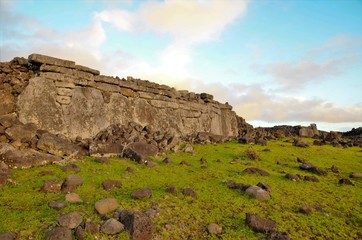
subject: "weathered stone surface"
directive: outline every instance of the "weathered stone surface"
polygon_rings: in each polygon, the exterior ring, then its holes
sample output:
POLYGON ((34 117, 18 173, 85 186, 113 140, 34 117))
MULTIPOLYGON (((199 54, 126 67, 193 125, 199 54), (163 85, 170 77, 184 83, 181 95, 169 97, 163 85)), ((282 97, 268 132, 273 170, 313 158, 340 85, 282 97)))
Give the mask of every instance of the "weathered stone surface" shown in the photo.
POLYGON ((313 210, 312 209, 312 208, 307 205, 302 205, 304 206, 300 207, 299 211, 304 214, 308 214, 307 215, 311 214, 313 210))
POLYGON ((45 240, 72 240, 72 233, 70 229, 63 227, 57 227, 47 233, 45 237, 45 240))
POLYGON ((246 193, 251 197, 256 199, 260 201, 266 201, 271 198, 270 197, 269 192, 268 192, 261 188, 257 186, 250 186, 250 187, 246 189, 246 193))
POLYGON ((208 225, 207 229, 210 234, 218 235, 222 233, 223 231, 222 227, 215 223, 212 223, 208 225))
POLYGON ((85 152, 82 148, 72 143, 68 140, 64 138, 48 133, 44 133, 40 138, 37 144, 37 147, 42 150, 57 156, 68 156, 72 155, 77 156, 82 156, 86 153, 85 152))
POLYGON ((3 115, 11 113, 15 111, 16 105, 15 99, 11 92, 6 90, 0 89, 0 100, 1 98, 0 105, 0 115, 3 115))
POLYGON ((311 163, 307 162, 302 163, 299 167, 300 169, 309 171, 310 172, 315 173, 321 175, 327 175, 327 172, 316 166, 311 163))
POLYGON ((103 189, 107 191, 111 190, 113 188, 120 188, 122 185, 121 181, 117 180, 105 180, 102 184, 103 189))
POLYGON ((139 213, 133 213, 128 211, 124 211, 121 215, 120 220, 124 225, 126 229, 130 232, 131 239, 134 240, 151 240, 153 234, 155 230, 154 225, 152 221, 147 215, 139 213))
POLYGON ((250 213, 246 213, 246 224, 252 229, 257 232, 269 232, 277 230, 277 226, 276 222, 273 221, 268 219, 264 219, 255 214, 250 213))
POLYGON ((101 227, 101 231, 105 233, 110 235, 114 235, 124 230, 124 225, 120 222, 115 219, 111 218, 104 222, 101 227))
POLYGON ((350 178, 362 178, 362 173, 360 172, 355 172, 350 174, 350 178))
POLYGON ((31 54, 30 56, 29 54, 28 60, 29 62, 34 63, 46 64, 59 66, 69 68, 75 68, 75 62, 71 61, 48 56, 39 54, 31 54))
POLYGON ((3 240, 13 240, 17 239, 17 234, 13 232, 3 232, 5 233, 0 233, 0 239, 3 240))
POLYGON ((10 170, 4 169, 0 169, 0 188, 6 185, 8 177, 10 176, 11 172, 10 170))
POLYGON ((75 69, 79 71, 81 71, 91 73, 95 75, 99 75, 100 73, 100 71, 93 69, 90 68, 85 66, 79 65, 75 65, 75 69))
POLYGON ((49 201, 48 204, 49 207, 57 210, 60 210, 68 206, 67 205, 67 204, 63 202, 59 201, 49 201))
POLYGON ((37 132, 37 128, 34 123, 30 123, 26 124, 17 124, 10 127, 5 130, 5 133, 8 138, 13 141, 18 141, 22 142, 27 141, 27 142, 32 140, 31 139, 35 137, 37 132))
POLYGON ((11 149, 6 151, 3 149, 7 147, 5 147, 0 142, 0 160, 1 160, 6 164, 7 164, 9 168, 29 168, 35 166, 42 166, 51 163, 61 161, 61 158, 51 155, 43 153, 38 152, 32 149, 28 149, 22 150, 11 149))
POLYGON ((70 175, 68 176, 67 176, 64 182, 61 187, 62 194, 63 193, 70 193, 74 192, 77 188, 78 187, 83 184, 83 178, 77 175, 70 175))
POLYGON ((264 170, 263 170, 256 168, 246 168, 243 172, 251 174, 257 174, 263 176, 270 176, 270 174, 264 170))
POLYGON ((340 178, 338 183, 341 184, 350 185, 354 186, 354 183, 350 180, 346 178, 340 178))
POLYGON ((55 179, 54 180, 50 180, 44 181, 42 186, 40 190, 40 191, 50 193, 56 193, 61 192, 61 187, 63 183, 63 181, 55 179))
POLYGON ((103 215, 116 210, 118 208, 118 204, 117 199, 113 198, 109 198, 107 199, 101 200, 95 203, 95 208, 99 214, 103 215))
POLYGON ((132 192, 131 195, 132 198, 135 199, 141 199, 150 198, 152 195, 152 189, 150 188, 145 188, 143 189, 137 190, 132 192))
POLYGON ((63 167, 63 171, 68 172, 76 172, 74 173, 80 172, 81 168, 80 170, 80 167, 75 164, 71 163, 73 164, 67 164, 67 165, 63 167))
POLYGON ((76 239, 79 240, 86 240, 87 237, 85 232, 83 228, 80 226, 78 226, 75 231, 75 235, 74 233, 76 239))
POLYGON ((85 224, 85 231, 91 233, 91 234, 95 234, 99 232, 100 230, 100 225, 97 224, 92 222, 87 221, 85 224))
POLYGON ((72 213, 67 213, 60 216, 58 219, 59 224, 64 227, 71 229, 75 229, 76 228, 80 225, 83 220, 83 217, 77 212, 70 212, 72 213))
POLYGON ((197 193, 191 188, 184 188, 182 191, 183 195, 192 197, 197 198, 197 193))
POLYGON ((131 144, 130 144, 125 151, 125 157, 131 158, 131 159, 140 163, 145 161, 148 157, 156 155, 158 153, 158 149, 156 146, 149 144, 140 142, 136 142, 131 144))
POLYGON ((78 194, 74 193, 68 193, 67 195, 66 193, 65 200, 66 202, 73 203, 82 203, 83 201, 78 194))

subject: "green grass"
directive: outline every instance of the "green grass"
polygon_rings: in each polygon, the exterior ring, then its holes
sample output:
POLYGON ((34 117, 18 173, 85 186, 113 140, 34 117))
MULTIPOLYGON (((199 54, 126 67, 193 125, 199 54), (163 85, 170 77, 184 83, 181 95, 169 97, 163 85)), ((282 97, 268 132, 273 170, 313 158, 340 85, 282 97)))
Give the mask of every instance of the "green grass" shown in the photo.
MULTIPOLYGON (((184 153, 171 153, 152 159, 159 164, 152 169, 125 159, 112 159, 110 164, 102 164, 89 157, 76 163, 82 170, 77 174, 83 177, 85 183, 75 191, 83 200, 83 204, 72 204, 60 211, 48 208, 47 202, 51 200, 64 200, 65 195, 60 193, 43 193, 39 191, 44 180, 55 179, 64 179, 69 173, 62 172, 62 167, 53 165, 37 168, 13 170, 12 181, 0 190, 0 232, 9 231, 21 232, 23 238, 42 239, 47 231, 56 226, 58 217, 65 212, 78 211, 87 219, 100 223, 99 217, 94 210, 94 202, 110 197, 117 198, 121 209, 127 209, 146 212, 153 202, 157 202, 160 214, 152 219, 156 227, 156 235, 162 239, 262 239, 266 234, 255 233, 245 225, 245 213, 251 212, 278 222, 279 230, 288 232, 291 239, 356 239, 362 237, 360 231, 362 223, 362 180, 352 179, 356 186, 342 185, 338 184, 337 176, 330 171, 327 176, 317 176, 321 182, 294 182, 287 179, 282 171, 295 174, 314 175, 299 169, 295 158, 301 157, 326 170, 335 164, 341 172, 341 176, 348 178, 350 172, 362 172, 362 149, 355 147, 346 149, 327 146, 312 146, 308 148, 299 148, 282 141, 269 142, 266 147, 255 145, 253 149, 260 155, 262 161, 250 160, 244 154, 249 146, 233 142, 217 145, 194 145, 194 154, 184 153), (271 199, 266 202, 260 202, 237 190, 230 189, 221 181, 226 179, 247 184, 257 184, 260 180, 272 186, 271 199), (153 197, 145 200, 133 200, 130 196, 131 191, 150 186, 153 190, 153 197), (218 237, 208 235, 205 230, 206 226, 214 221, 223 227, 224 233, 218 237), (122 180, 123 187, 119 189, 113 189, 109 192, 102 189, 101 184, 106 179, 122 180), (243 173, 244 168, 252 166, 257 167, 269 172, 272 176, 266 177, 243 173), (314 211, 310 216, 297 212, 303 204, 322 207, 323 211, 314 211), (192 187, 198 194, 198 199, 182 196, 181 188, 192 187), (164 192, 168 185, 175 185, 180 191, 175 195, 164 192), (202 156, 208 160, 208 169, 202 169, 199 160, 202 156), (39 176, 40 171, 53 170, 54 176, 39 176), (166 156, 172 159, 172 163, 167 165, 161 162, 166 156), (132 174, 125 172, 129 165, 136 171, 132 174), (178 165, 183 160, 190 162, 192 166, 178 165), (288 166, 276 165, 278 160, 288 164, 288 166), (172 229, 166 229, 165 225, 171 225, 172 229), (267 147, 270 151, 263 151, 267 147), (223 162, 216 162, 219 158, 223 162)), ((125 232, 118 235, 117 239, 129 239, 129 235, 125 232)), ((103 239, 109 238, 100 234, 103 239)))

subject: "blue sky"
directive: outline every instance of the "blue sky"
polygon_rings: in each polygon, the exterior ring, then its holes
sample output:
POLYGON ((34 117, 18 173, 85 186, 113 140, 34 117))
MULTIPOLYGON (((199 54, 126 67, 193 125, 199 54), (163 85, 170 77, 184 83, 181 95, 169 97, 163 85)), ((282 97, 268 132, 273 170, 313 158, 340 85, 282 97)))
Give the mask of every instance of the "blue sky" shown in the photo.
POLYGON ((320 130, 348 130, 362 125, 362 0, 356 0, 210 0, 170 0, 166 1, 106 0, 65 0, 61 1, 43 0, 0 0, 0 61, 8 61, 17 56, 26 56, 35 52, 73 60, 80 64, 99 69, 102 74, 122 77, 131 76, 169 85, 181 89, 211 93, 219 102, 229 102, 237 113, 255 126, 270 126, 283 124, 294 125, 316 123, 320 130))

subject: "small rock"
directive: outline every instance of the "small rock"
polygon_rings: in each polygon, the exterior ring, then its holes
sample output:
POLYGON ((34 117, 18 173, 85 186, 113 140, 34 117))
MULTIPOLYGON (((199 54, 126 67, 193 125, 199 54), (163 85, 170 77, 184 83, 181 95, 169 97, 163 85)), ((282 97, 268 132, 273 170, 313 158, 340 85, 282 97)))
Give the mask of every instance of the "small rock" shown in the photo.
POLYGON ((68 172, 80 172, 81 168, 80 170, 80 167, 75 164, 69 164, 63 167, 63 171, 68 172))
POLYGON ((174 186, 169 186, 166 188, 166 192, 174 194, 177 193, 177 188, 174 186))
POLYGON ((246 224, 252 229, 257 232, 269 232, 277 230, 277 226, 276 222, 268 219, 264 219, 255 214, 250 213, 246 213, 246 224))
POLYGON ((223 161, 221 159, 217 159, 216 162, 221 163, 223 161))
POLYGON ((156 163, 152 161, 146 161, 145 163, 147 167, 151 168, 156 166, 156 163))
POLYGON ((133 173, 134 171, 134 169, 130 167, 127 167, 126 171, 129 173, 133 173))
POLYGON ((181 165, 191 166, 191 164, 184 160, 180 162, 180 166, 181 165))
POLYGON ((144 214, 138 213, 133 213, 126 210, 122 211, 121 218, 120 216, 121 221, 125 226, 126 229, 130 232, 131 238, 133 240, 151 240, 154 230, 155 230, 154 225, 151 219, 151 218, 144 214))
POLYGON ((111 190, 113 188, 121 188, 122 184, 121 181, 117 180, 105 180, 102 184, 103 189, 107 191, 111 190))
POLYGON ((289 173, 285 175, 285 177, 293 181, 301 180, 300 176, 298 175, 293 174, 289 173))
POLYGON ((75 238, 78 240, 85 240, 87 238, 86 234, 84 230, 81 226, 78 226, 75 231, 75 238))
POLYGON ((202 157, 199 161, 200 161, 201 164, 207 164, 207 160, 206 159, 202 157))
POLYGON ((313 176, 304 176, 304 180, 307 181, 315 182, 319 182, 319 179, 317 177, 313 176))
POLYGON ((8 180, 8 178, 11 173, 11 171, 6 169, 0 169, 0 187, 5 186, 8 180))
POLYGON ((257 186, 250 186, 245 192, 251 197, 256 199, 260 201, 266 201, 271 198, 270 197, 269 192, 268 192, 257 186))
POLYGON ((273 231, 271 232, 267 235, 267 236, 265 240, 290 240, 290 238, 286 232, 273 231))
POLYGON ((101 231, 105 233, 110 235, 114 235, 124 230, 124 225, 115 219, 111 218, 104 222, 101 227, 101 231))
POLYGON ((269 176, 271 175, 267 172, 263 170, 256 168, 246 168, 243 172, 251 174, 258 174, 262 176, 269 176))
POLYGON ((91 234, 95 234, 99 232, 100 230, 100 226, 98 224, 91 222, 87 221, 85 224, 85 231, 91 233, 91 234))
POLYGON ((213 224, 209 224, 207 228, 208 232, 211 234, 213 234, 218 235, 222 233, 223 231, 222 227, 215 223, 211 223, 213 224))
POLYGON ((104 164, 109 164, 110 163, 110 159, 107 157, 99 157, 95 159, 95 163, 96 162, 104 164))
POLYGON ((13 240, 17 239, 17 234, 13 232, 3 232, 5 233, 0 233, 0 239, 3 240, 13 240))
POLYGON ((48 204, 49 207, 57 210, 60 210, 68 206, 67 205, 67 204, 63 202, 59 201, 49 201, 48 204))
POLYGON ((362 178, 362 173, 360 172, 353 172, 355 173, 351 173, 350 178, 362 178))
POLYGON ((70 194, 66 194, 65 199, 66 202, 75 203, 82 203, 83 201, 78 194, 74 193, 68 193, 70 194))
POLYGON ((63 181, 54 179, 56 180, 48 180, 43 182, 43 186, 41 187, 40 191, 48 193, 57 193, 61 191, 61 186, 62 188, 63 181))
POLYGON ((206 165, 202 165, 201 168, 202 169, 206 169, 210 167, 206 165))
POLYGON ((45 240, 72 240, 72 233, 70 229, 63 227, 57 227, 47 233, 45 237, 45 240))
POLYGON ((68 176, 67 176, 64 182, 61 187, 62 193, 67 193, 76 192, 74 191, 78 188, 77 187, 83 184, 83 178, 77 175, 70 175, 68 176))
POLYGON ((37 175, 41 176, 54 175, 54 172, 50 170, 47 170, 39 172, 39 174, 37 175))
POLYGON ((137 190, 132 192, 131 195, 132 198, 135 199, 141 199, 150 198, 152 195, 152 189, 150 188, 145 188, 143 189, 137 190))
POLYGON ((183 195, 187 196, 191 196, 192 197, 197 198, 197 193, 191 188, 184 188, 182 191, 183 195))
POLYGON ((168 164, 172 163, 172 160, 169 158, 165 158, 163 161, 163 163, 168 164))
POLYGON ((190 144, 187 144, 184 148, 184 152, 189 153, 193 153, 194 149, 193 148, 190 144))
POLYGON ((270 193, 271 191, 271 187, 267 184, 263 182, 259 182, 257 185, 257 186, 270 193))
POLYGON ((99 214, 104 215, 110 212, 111 212, 115 211, 118 207, 118 204, 117 199, 113 198, 106 198, 108 199, 101 200, 95 203, 95 208, 99 214))
POLYGON ((334 173, 340 173, 339 169, 334 165, 333 164, 330 170, 334 173))
POLYGON ((72 212, 68 213, 61 215, 58 219, 59 224, 64 227, 71 229, 73 229, 79 226, 83 220, 82 216, 77 212, 72 212))
POLYGON ((307 215, 311 214, 313 210, 309 206, 305 205, 303 205, 300 209, 299 211, 304 214, 308 214, 307 215))
POLYGON ((350 180, 346 178, 342 178, 340 179, 339 180, 339 184, 343 184, 350 185, 354 186, 353 182, 350 180))

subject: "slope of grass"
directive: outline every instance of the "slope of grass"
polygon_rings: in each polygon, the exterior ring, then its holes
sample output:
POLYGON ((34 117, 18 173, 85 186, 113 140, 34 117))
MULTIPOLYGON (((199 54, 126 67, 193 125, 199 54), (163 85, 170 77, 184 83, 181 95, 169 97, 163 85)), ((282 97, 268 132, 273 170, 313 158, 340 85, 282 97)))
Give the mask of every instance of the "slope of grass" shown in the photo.
MULTIPOLYGON (((65 195, 60 193, 43 193, 39 191, 44 180, 53 179, 64 179, 69 173, 64 172, 61 166, 52 165, 38 168, 14 170, 11 178, 13 182, 6 185, 0 192, 0 231, 20 231, 24 240, 30 236, 34 239, 42 239, 47 231, 57 225, 57 218, 65 212, 78 211, 87 219, 101 223, 99 216, 95 213, 94 205, 96 201, 110 197, 117 198, 121 209, 147 212, 153 204, 157 203, 160 214, 153 218, 156 228, 156 238, 164 239, 261 239, 266 235, 254 232, 245 225, 245 213, 250 212, 277 221, 279 230, 288 232, 291 239, 354 239, 361 238, 362 210, 362 183, 360 179, 353 179, 355 186, 338 184, 337 175, 329 171, 328 176, 317 176, 321 182, 292 181, 285 178, 285 173, 308 175, 315 175, 300 169, 296 158, 301 157, 325 170, 335 164, 341 172, 340 176, 348 178, 350 172, 362 172, 362 149, 356 147, 344 149, 327 146, 312 146, 308 148, 298 148, 287 142, 277 141, 271 142, 265 147, 256 145, 251 147, 262 157, 260 161, 247 159, 245 152, 249 145, 244 145, 233 142, 217 145, 194 145, 194 154, 184 153, 171 153, 152 159, 159 164, 151 169, 124 159, 112 159, 110 164, 96 163, 93 158, 88 158, 76 163, 82 170, 77 174, 83 177, 84 184, 75 191, 83 200, 83 204, 68 204, 68 207, 59 211, 48 207, 47 202, 51 200, 64 200, 65 195), (266 202, 260 202, 237 190, 230 189, 221 181, 226 179, 247 184, 256 184, 261 181, 272 186, 271 199, 266 202), (150 186, 153 191, 152 198, 144 200, 134 200, 129 196, 133 190, 150 186), (100 184, 107 179, 122 180, 122 188, 105 191, 100 184), (218 237, 209 235, 204 229, 209 224, 214 222, 223 227, 224 233, 218 237), (270 176, 266 177, 243 173, 244 169, 251 166, 260 168, 269 172, 270 176), (198 194, 198 199, 182 196, 181 188, 192 187, 198 194), (305 204, 317 209, 310 215, 300 214, 298 209, 305 204), (165 192, 166 187, 170 185, 176 186, 179 190, 175 195, 165 192), (53 170, 54 176, 40 176, 39 173, 46 170, 53 170), (208 168, 203 169, 199 160, 203 156, 207 161, 208 168), (172 159, 172 164, 161 163, 166 156, 172 159), (189 162, 192 166, 178 165, 182 160, 189 162), (136 172, 126 173, 126 167, 132 167, 136 172), (287 166, 276 165, 277 160, 284 162, 287 166)), ((116 236, 117 239, 129 239, 129 235, 125 232, 116 236)), ((99 234, 104 240, 113 238, 99 234)), ((87 238, 93 239, 92 235, 87 238)))

